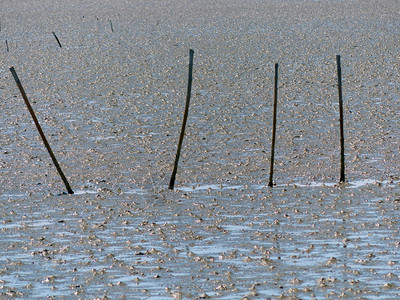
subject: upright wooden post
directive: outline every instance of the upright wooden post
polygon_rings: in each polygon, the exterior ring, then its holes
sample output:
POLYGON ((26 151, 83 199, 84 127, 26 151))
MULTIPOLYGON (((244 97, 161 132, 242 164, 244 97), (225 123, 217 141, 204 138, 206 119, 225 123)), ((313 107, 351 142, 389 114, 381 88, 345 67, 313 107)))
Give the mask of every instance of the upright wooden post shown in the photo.
POLYGON ((180 156, 181 149, 183 141, 186 124, 188 116, 190 100, 191 95, 192 79, 193 63, 194 51, 190 48, 189 55, 189 66, 188 83, 186 101, 184 114, 181 131, 176 154, 174 165, 174 168, 171 176, 169 185, 169 189, 174 189, 175 180, 180 156))
POLYGON ((342 89, 342 83, 341 68, 340 55, 336 55, 337 63, 338 85, 339 104, 340 124, 340 140, 341 150, 340 159, 341 163, 340 174, 340 183, 346 182, 345 181, 345 164, 344 143, 344 123, 343 110, 342 89))
POLYGON ((111 31, 114 32, 112 21, 110 19, 110 23, 111 31))
POLYGON ((273 119, 272 137, 271 152, 270 173, 269 179, 269 183, 268 186, 273 188, 273 177, 274 157, 275 147, 276 135, 276 131, 277 111, 277 107, 278 87, 278 63, 276 63, 275 66, 274 88, 274 98, 273 119))

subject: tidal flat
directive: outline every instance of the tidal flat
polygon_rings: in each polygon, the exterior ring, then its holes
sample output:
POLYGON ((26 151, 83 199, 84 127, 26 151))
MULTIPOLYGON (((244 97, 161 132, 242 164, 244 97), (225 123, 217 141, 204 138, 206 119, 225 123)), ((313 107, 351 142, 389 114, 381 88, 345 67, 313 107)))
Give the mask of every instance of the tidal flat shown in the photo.
POLYGON ((399 219, 400 207, 400 114, 400 12, 397 0, 283 0, 189 1, 185 0, 107 1, 5 0, 0 3, 0 105, 2 124, 0 140, 0 299, 323 299, 394 299, 400 297, 399 219), (68 194, 40 138, 9 69, 15 68, 40 123, 75 194, 68 194), (185 105, 189 48, 194 50, 193 83, 190 111, 174 190, 168 189, 185 105), (339 115, 336 64, 336 55, 341 55, 343 85, 346 183, 338 185, 340 168, 339 115), (268 187, 272 125, 274 64, 279 63, 279 85, 274 187, 268 187))

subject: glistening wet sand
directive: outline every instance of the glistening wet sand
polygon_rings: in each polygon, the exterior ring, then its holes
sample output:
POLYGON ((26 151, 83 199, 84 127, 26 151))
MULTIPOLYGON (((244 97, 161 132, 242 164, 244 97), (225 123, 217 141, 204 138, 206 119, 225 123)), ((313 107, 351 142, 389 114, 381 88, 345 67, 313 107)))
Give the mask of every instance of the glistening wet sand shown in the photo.
POLYGON ((104 298, 150 299, 237 298, 397 298, 399 293, 399 146, 399 14, 397 1, 217 1, 161 1, 65 2, 29 1, 6 1, 1 4, 0 59, 0 107, 3 121, 0 133, 0 297, 87 299, 104 298), (57 157, 74 191, 75 195, 57 195, 65 189, 40 140, 9 70, 13 64, 57 157), (189 48, 195 51, 192 103, 174 191, 168 190, 184 106, 189 48), (335 185, 339 178, 339 131, 335 56, 341 54, 345 113, 346 173, 349 183, 343 186, 335 185), (277 187, 267 188, 272 117, 273 71, 276 61, 280 66, 278 125, 275 176, 277 187), (63 47, 58 46, 52 31, 57 34, 63 47))

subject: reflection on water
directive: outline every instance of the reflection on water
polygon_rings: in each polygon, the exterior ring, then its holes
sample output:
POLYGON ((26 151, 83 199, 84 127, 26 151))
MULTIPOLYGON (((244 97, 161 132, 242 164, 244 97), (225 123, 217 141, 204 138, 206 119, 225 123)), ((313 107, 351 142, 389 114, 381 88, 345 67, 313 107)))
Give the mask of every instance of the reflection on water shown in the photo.
POLYGON ((347 187, 320 185, 291 185, 284 187, 270 188, 259 185, 237 186, 205 185, 195 189, 157 191, 138 189, 115 193, 105 190, 77 193, 73 195, 33 197, 30 203, 14 198, 2 204, 2 244, 7 254, 0 260, 4 294, 14 291, 21 295, 40 298, 46 295, 61 296, 77 294, 95 297, 99 295, 138 295, 142 297, 177 297, 192 298, 207 295, 227 299, 233 295, 248 294, 250 289, 262 297, 276 297, 280 295, 303 297, 346 294, 350 297, 368 294, 378 298, 397 294, 398 276, 396 254, 399 241, 397 226, 398 203, 396 199, 387 199, 385 192, 393 187, 388 183, 377 185, 374 179, 348 183, 347 187))
MULTIPOLYGON (((378 185, 397 185, 400 181, 387 180, 381 181, 376 180, 372 179, 365 179, 361 180, 351 181, 342 184, 330 182, 320 182, 300 183, 296 182, 292 184, 281 184, 274 186, 278 188, 283 188, 291 186, 300 187, 336 187, 341 186, 345 188, 355 189, 358 188, 373 184, 378 185)), ((250 189, 254 190, 269 189, 268 185, 237 185, 215 184, 203 185, 197 184, 199 185, 193 185, 190 187, 182 187, 180 186, 176 188, 181 191, 188 192, 210 190, 237 190, 250 189)))

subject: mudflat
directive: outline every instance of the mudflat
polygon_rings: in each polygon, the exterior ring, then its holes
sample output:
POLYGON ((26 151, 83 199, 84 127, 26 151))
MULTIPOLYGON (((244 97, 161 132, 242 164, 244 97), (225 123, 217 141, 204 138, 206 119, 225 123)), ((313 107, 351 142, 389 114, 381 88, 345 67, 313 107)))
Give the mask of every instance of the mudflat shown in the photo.
POLYGON ((202 1, 8 1, 0 3, 0 107, 2 123, 0 136, 0 298, 55 299, 191 299, 362 298, 387 299, 400 297, 399 244, 400 173, 399 168, 400 63, 399 58, 400 14, 397 0, 367 1, 296 1, 202 1), (41 140, 9 70, 11 66, 15 68, 45 134, 74 192, 68 194, 41 140), (184 110, 190 48, 194 50, 193 83, 190 110, 174 190, 168 190, 184 110), (339 115, 336 64, 336 55, 341 55, 343 86, 346 184, 338 184, 340 168, 339 115), (275 63, 279 63, 279 83, 274 188, 267 187, 270 161, 275 63))

